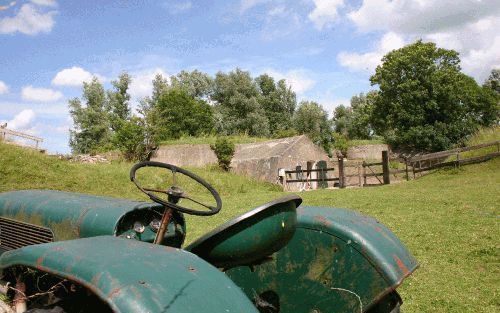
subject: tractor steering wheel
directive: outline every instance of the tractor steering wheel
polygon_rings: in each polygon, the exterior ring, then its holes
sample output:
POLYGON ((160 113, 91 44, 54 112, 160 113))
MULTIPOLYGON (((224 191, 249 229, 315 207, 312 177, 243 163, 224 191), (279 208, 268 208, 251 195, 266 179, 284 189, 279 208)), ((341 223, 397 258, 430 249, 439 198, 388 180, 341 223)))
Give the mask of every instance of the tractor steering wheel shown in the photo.
POLYGON ((146 161, 135 164, 130 171, 130 180, 153 201, 163 205, 167 208, 189 214, 201 216, 207 216, 215 214, 219 212, 222 206, 222 201, 217 191, 203 179, 193 173, 173 165, 165 163, 150 161, 146 161), (167 190, 161 190, 141 187, 135 178, 136 171, 143 167, 155 167, 167 169, 171 171, 173 176, 172 186, 167 190), (189 197, 180 187, 176 186, 176 173, 178 172, 194 180, 206 188, 212 195, 216 202, 216 207, 207 205, 189 197), (209 210, 197 210, 178 205, 179 199, 186 199, 191 201, 208 209, 209 210), (166 194, 168 196, 168 200, 163 199, 153 193, 153 192, 166 194))

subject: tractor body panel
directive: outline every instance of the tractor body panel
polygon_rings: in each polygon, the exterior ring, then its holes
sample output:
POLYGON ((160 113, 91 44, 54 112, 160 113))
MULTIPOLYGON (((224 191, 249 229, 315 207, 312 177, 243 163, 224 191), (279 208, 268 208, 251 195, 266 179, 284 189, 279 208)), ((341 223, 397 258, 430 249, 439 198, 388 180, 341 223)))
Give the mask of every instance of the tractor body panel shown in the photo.
MULTIPOLYGON (((29 230, 29 224, 47 228, 53 233, 53 241, 65 240, 106 235, 128 235, 137 236, 132 230, 134 221, 141 221, 147 226, 153 218, 160 218, 164 208, 158 204, 114 198, 50 190, 23 190, 0 193, 0 216, 7 219, 22 222, 27 223, 25 227, 29 230)), ((171 223, 165 242, 171 241, 173 246, 180 246, 185 236, 185 224, 182 215, 177 214, 175 223, 171 223)), ((143 241, 152 242, 155 236, 154 232, 147 228, 141 237, 135 238, 143 241)), ((18 229, 15 225, 9 228, 14 234, 18 229)))
MULTIPOLYGON (((382 300, 393 299, 394 291, 404 278, 411 274, 417 267, 417 262, 390 230, 374 219, 349 210, 329 208, 308 207, 302 206, 297 211, 297 228, 291 241, 282 249, 274 254, 270 261, 250 266, 241 266, 230 269, 225 273, 262 309, 271 306, 279 309, 279 313, 306 312, 352 312, 367 311, 382 300)), ((387 313, 392 309, 388 306, 387 313)))
POLYGON ((175 248, 148 244, 139 241, 108 236, 95 237, 29 246, 3 253, 0 257, 0 266, 3 270, 15 266, 25 266, 69 280, 85 286, 110 306, 114 312, 139 313, 169 312, 174 313, 205 312, 210 313, 229 312, 242 313, 240 312, 257 313, 255 307, 244 294, 225 274, 196 256, 186 251, 175 248))

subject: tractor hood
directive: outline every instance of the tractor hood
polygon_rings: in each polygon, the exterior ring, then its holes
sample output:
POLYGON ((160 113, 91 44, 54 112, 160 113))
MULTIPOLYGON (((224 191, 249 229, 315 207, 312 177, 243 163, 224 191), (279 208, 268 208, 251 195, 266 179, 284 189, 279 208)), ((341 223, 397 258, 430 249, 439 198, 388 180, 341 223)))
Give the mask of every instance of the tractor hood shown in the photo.
POLYGON ((14 220, 48 228, 52 231, 55 241, 72 239, 102 235, 115 235, 120 221, 130 212, 140 210, 162 209, 161 205, 154 203, 149 203, 113 198, 49 190, 22 190, 3 193, 0 193, 0 216, 14 220))
POLYGON ((4 269, 14 266, 26 266, 73 281, 86 287, 109 305, 115 313, 158 313, 162 312, 177 313, 203 312, 210 313, 230 312, 237 313, 258 313, 255 307, 239 288, 223 273, 195 255, 180 249, 149 244, 133 240, 108 236, 96 237, 34 245, 6 252, 0 256, 0 268, 4 269))

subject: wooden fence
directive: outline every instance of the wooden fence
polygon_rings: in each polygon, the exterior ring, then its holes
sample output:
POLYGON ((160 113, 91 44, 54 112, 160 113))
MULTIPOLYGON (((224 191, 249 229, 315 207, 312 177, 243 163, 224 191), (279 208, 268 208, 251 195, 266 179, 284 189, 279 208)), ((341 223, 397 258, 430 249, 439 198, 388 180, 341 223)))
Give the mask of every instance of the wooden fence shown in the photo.
POLYGON ((459 167, 463 165, 483 162, 494 158, 500 156, 500 141, 494 141, 488 143, 444 151, 411 157, 405 160, 406 168, 406 176, 408 180, 409 178, 410 167, 414 179, 419 172, 420 173, 444 167, 459 167), (465 152, 474 151, 490 147, 496 147, 496 151, 477 156, 465 157, 461 154, 465 152))
POLYGON ((391 177, 399 180, 403 179, 410 180, 410 173, 415 179, 418 173, 422 174, 423 172, 450 166, 458 167, 462 165, 482 162, 500 156, 500 141, 495 141, 489 143, 433 153, 406 158, 394 159, 405 169, 397 168, 391 168, 388 150, 382 152, 382 161, 378 162, 369 162, 363 161, 355 165, 345 163, 343 158, 338 158, 338 170, 332 167, 328 168, 324 168, 312 169, 312 164, 308 164, 308 169, 285 170, 281 182, 285 189, 289 189, 287 184, 296 183, 302 184, 300 189, 311 189, 313 183, 317 183, 318 187, 323 188, 328 185, 328 182, 334 182, 334 186, 341 188, 349 186, 358 186, 360 187, 382 185, 391 183, 391 177), (475 151, 490 147, 496 147, 496 151, 477 156, 464 157, 462 153, 471 151, 475 151), (347 179, 357 178, 357 184, 348 184, 347 179), (313 177, 313 173, 317 173, 317 177, 313 177))
POLYGON ((40 143, 44 141, 43 140, 42 138, 31 135, 22 132, 6 129, 8 128, 0 128, 0 141, 2 140, 6 140, 7 136, 19 137, 24 139, 28 139, 29 140, 34 141, 34 145, 36 149, 38 149, 40 143))

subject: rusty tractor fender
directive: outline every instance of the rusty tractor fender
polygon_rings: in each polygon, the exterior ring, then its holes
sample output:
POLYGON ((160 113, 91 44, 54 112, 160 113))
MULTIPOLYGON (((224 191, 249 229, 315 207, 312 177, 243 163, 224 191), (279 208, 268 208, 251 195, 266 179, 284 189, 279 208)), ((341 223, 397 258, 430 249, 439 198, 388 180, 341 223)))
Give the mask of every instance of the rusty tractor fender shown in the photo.
POLYGON ((234 267, 226 272, 255 303, 268 302, 280 307, 280 313, 305 312, 367 312, 373 307, 387 301, 397 302, 401 301, 395 290, 418 266, 417 262, 398 238, 386 227, 375 219, 351 210, 302 206, 297 209, 297 228, 293 237, 285 247, 274 254, 270 261, 255 265, 234 267))
POLYGON ((25 266, 75 282, 87 288, 109 305, 112 310, 117 313, 166 312, 177 313, 196 312, 257 312, 255 307, 240 289, 223 273, 197 256, 186 251, 175 248, 144 243, 139 241, 109 236, 94 237, 28 246, 3 253, 0 257, 0 266, 2 270, 16 266, 25 266))

